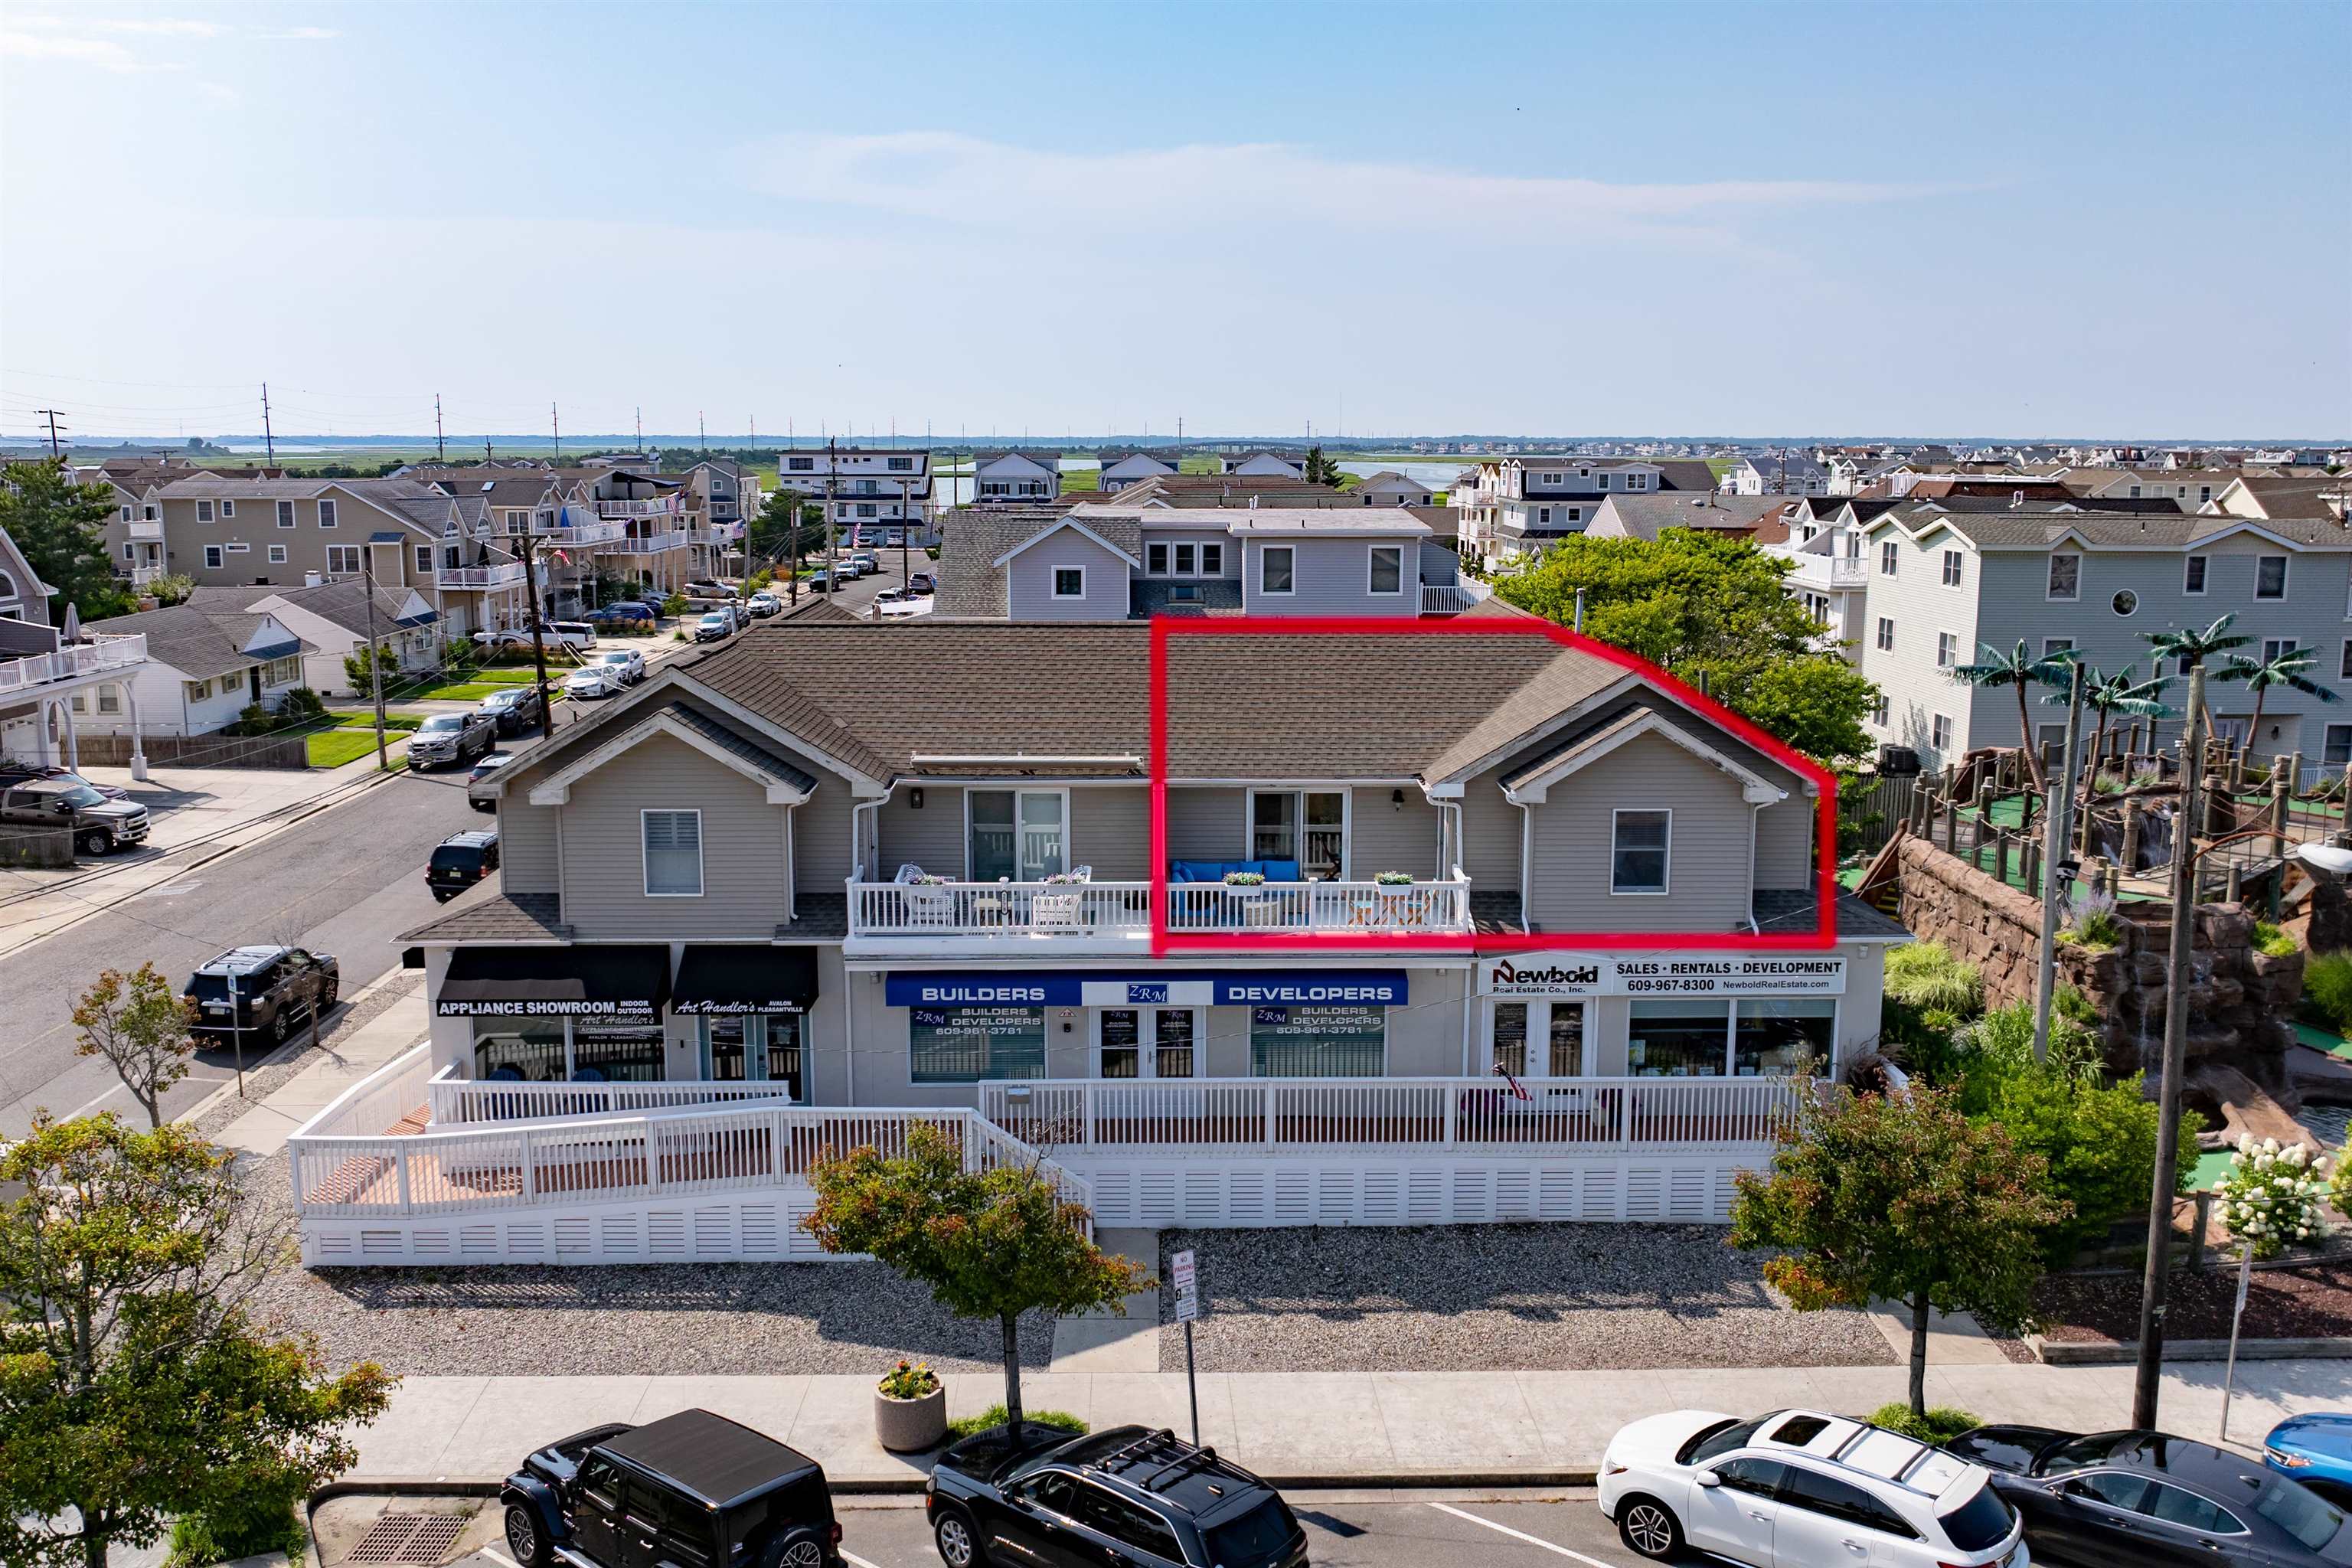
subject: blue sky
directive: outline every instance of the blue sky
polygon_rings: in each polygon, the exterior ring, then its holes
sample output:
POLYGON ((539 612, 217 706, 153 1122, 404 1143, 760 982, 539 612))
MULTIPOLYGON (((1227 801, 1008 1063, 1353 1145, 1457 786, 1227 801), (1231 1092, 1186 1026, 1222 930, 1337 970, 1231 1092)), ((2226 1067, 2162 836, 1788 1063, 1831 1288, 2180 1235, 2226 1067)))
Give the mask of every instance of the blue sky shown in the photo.
POLYGON ((0 433, 25 434, 46 405, 85 430, 166 435, 256 428, 253 384, 269 380, 280 430, 429 431, 437 391, 455 431, 542 429, 552 400, 570 429, 742 430, 969 432, 1289 432, 2097 435, 2159 438, 2352 436, 2352 110, 2341 88, 2352 16, 2346 5, 129 5, 16 0, 0 17, 0 433))

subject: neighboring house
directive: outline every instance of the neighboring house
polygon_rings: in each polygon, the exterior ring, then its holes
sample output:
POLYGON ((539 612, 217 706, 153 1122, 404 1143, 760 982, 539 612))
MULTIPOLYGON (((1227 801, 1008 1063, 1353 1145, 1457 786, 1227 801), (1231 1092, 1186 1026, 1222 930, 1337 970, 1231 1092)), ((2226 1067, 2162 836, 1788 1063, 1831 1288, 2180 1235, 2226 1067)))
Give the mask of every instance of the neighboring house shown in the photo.
POLYGON ((1054 500, 1062 494, 1062 480, 1057 458, 1014 451, 974 454, 971 477, 973 499, 980 504, 1035 504, 1054 500))
POLYGON ((226 610, 252 615, 268 614, 304 643, 300 683, 323 695, 367 696, 370 689, 352 685, 343 661, 373 642, 391 669, 423 671, 440 664, 439 616, 415 588, 377 588, 373 623, 364 584, 347 580, 290 589, 260 586, 197 588, 187 602, 204 611, 226 610))
POLYGON ((2347 498, 2352 498, 2352 476, 2305 478, 2279 478, 2247 476, 2235 479, 2212 498, 2211 510, 2231 515, 2261 519, 2296 517, 2333 517, 2342 521, 2346 517, 2347 498))
POLYGON ((104 637, 143 637, 146 660, 131 680, 131 702, 120 712, 110 711, 98 693, 80 722, 97 733, 187 736, 214 732, 236 721, 245 708, 257 703, 274 708, 288 690, 304 684, 303 656, 311 651, 286 623, 268 611, 249 611, 217 602, 203 606, 194 601, 95 622, 89 629, 104 637))
POLYGON ((1654 540, 1666 528, 1688 528, 1756 538, 1761 542, 1778 542, 1788 535, 1781 517, 1792 503, 1780 497, 1749 497, 1712 492, 1615 495, 1600 503, 1582 531, 1589 536, 1654 540))
MULTIPOLYGON (((69 641, 49 624, 49 586, 40 582, 12 537, 0 531, 0 758, 43 765, 77 761, 77 714, 122 715, 134 721, 138 711, 137 683, 146 663, 145 638, 137 633, 113 633, 89 628, 69 641)), ((134 778, 145 778, 145 756, 134 739, 131 759, 134 778)))
MULTIPOLYGON (((2315 649, 2323 679, 2352 670, 2352 535, 2337 521, 2021 509, 1961 512, 1929 501, 1893 507, 1864 524, 1868 591, 1860 665, 1885 699, 1871 727, 1882 742, 1913 748, 1933 768, 1973 749, 2019 743, 2014 693, 1968 687, 1949 675, 1953 666, 1978 662, 1986 646, 2008 653, 2021 640, 2034 655, 2068 648, 2105 673, 2135 664, 2143 675, 2182 676, 2177 668, 2153 668, 2147 637, 2234 615, 2238 629, 2258 639, 2244 651, 2257 656, 2288 647, 2315 649)), ((2296 752, 2336 767, 2352 759, 2352 713, 2289 689, 2273 689, 2264 703, 2264 733, 2251 739, 2257 756, 2296 752)), ((2219 728, 2244 742, 2252 703, 2242 684, 2209 681, 2208 701, 2219 728)), ((2064 713, 2035 695, 2035 742, 2063 739, 2064 713)), ((2177 681, 2169 693, 2176 708, 2186 689, 2177 681)), ((2160 729, 2177 740, 2178 717, 2160 729)))
POLYGON ((1295 460, 1269 451, 1261 451, 1241 456, 1225 456, 1221 458, 1221 471, 1224 474, 1249 477, 1285 478, 1304 480, 1307 477, 1303 460, 1295 460))
MULTIPOLYGON (((439 563, 452 590, 487 595, 478 626, 503 627, 523 625, 528 576, 536 574, 541 613, 573 616, 590 606, 594 579, 611 575, 647 584, 656 595, 677 591, 698 572, 698 548, 709 549, 712 542, 701 495, 686 476, 656 474, 651 462, 616 458, 568 468, 515 463, 410 469, 467 510, 480 509, 479 536, 454 554, 445 542, 439 563), (530 534, 538 572, 524 573, 522 535, 530 534)), ((441 606, 457 630, 451 604, 441 606)))
POLYGON ((1706 461, 1683 459, 1632 459, 1538 454, 1509 454, 1481 458, 1473 481, 1457 486, 1448 497, 1459 518, 1458 535, 1462 553, 1491 571, 1506 565, 1513 556, 1539 552, 1551 542, 1585 531, 1609 497, 1664 492, 1713 493, 1717 488, 1713 471, 1706 461))
POLYGON ((1509 1220, 1721 1220, 1738 1169, 1761 1165, 1801 1062, 1834 1075, 1877 1039, 1883 952, 1906 935, 1877 912, 1840 899, 1824 948, 1754 953, 1733 944, 1814 930, 1816 771, 1719 725, 1675 687, 1536 627, 1521 635, 1171 637, 1161 727, 1153 731, 1149 627, 952 624, 889 626, 787 621, 660 672, 497 777, 501 874, 402 938, 425 980, 430 1040, 292 1139, 303 1256, 308 1264, 806 1257, 804 1154, 844 1134, 887 1142, 911 1116, 951 1119, 979 1161, 1044 1158, 1107 1226, 1395 1225, 1509 1220), (422 1106, 428 1124, 368 1145, 368 1163, 313 1140, 422 1106), (643 1161, 576 1162, 604 1120, 625 1120, 643 1161), (1659 952, 1622 952, 1622 931, 1658 932, 1659 952), (1254 890, 1222 881, 1242 863, 1265 878, 1254 890), (1183 949, 1156 951, 1154 908, 1183 949))
POLYGON ((1792 451, 1784 453, 1761 453, 1746 456, 1724 477, 1723 489, 1739 496, 1825 496, 1832 493, 1832 471, 1805 453, 1792 451))
POLYGON ((876 545, 937 543, 931 458, 929 451, 837 447, 815 450, 788 449, 779 454, 780 486, 821 504, 847 542, 855 535, 861 542, 876 545))
POLYGON ((683 472, 692 509, 700 514, 700 521, 691 534, 692 568, 697 577, 728 574, 740 562, 746 524, 756 510, 757 485, 733 458, 715 458, 700 460, 683 472))
POLYGON ((1138 449, 1123 452, 1105 449, 1100 455, 1099 489, 1104 492, 1115 492, 1130 484, 1157 477, 1171 476, 1180 472, 1176 463, 1150 450, 1138 449))
POLYGON ((1362 478, 1349 493, 1362 505, 1390 507, 1426 507, 1435 504, 1435 495, 1427 486, 1391 470, 1383 470, 1362 478))
POLYGON ((1062 499, 1073 506, 1115 505, 1119 510, 1157 507, 1196 508, 1257 505, 1298 508, 1354 504, 1337 488, 1284 476, 1196 475, 1178 474, 1154 477, 1130 482, 1118 490, 1115 502, 1101 497, 1069 492, 1062 499))

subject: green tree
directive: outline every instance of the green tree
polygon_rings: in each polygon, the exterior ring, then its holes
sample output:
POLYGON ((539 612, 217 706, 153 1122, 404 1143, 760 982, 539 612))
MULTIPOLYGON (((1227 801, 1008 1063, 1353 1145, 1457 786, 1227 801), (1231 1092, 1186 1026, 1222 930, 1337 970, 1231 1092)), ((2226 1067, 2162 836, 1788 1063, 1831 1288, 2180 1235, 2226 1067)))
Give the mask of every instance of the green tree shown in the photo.
POLYGON ((1875 701, 1876 688, 1833 651, 1822 647, 1820 625, 1783 587, 1788 563, 1748 541, 1708 531, 1666 529, 1654 540, 1571 535, 1496 582, 1497 596, 1559 624, 1574 625, 1579 591, 1584 595, 1584 633, 1665 668, 1780 740, 1824 763, 1866 755, 1872 743, 1862 721, 1875 701))
POLYGON ((2254 704, 2249 729, 2249 749, 2260 732, 2266 700, 2272 690, 2284 688, 2329 704, 2340 700, 2336 690, 2309 678, 2315 662, 2315 650, 2289 647, 2276 654, 2258 659, 2234 655, 2210 679, 2219 681, 2243 681, 2253 695, 2254 704))
MULTIPOLYGON (((2248 646, 2254 639, 2249 635, 2231 631, 2235 612, 2223 615, 2203 628, 2194 627, 2142 635, 2150 642, 2156 663, 2159 669, 2166 661, 2177 660, 2180 673, 2207 663, 2221 654, 2248 646)), ((2209 703, 2202 715, 2206 734, 2215 732, 2209 703)))
POLYGON ((1887 1299, 1910 1308, 1912 1329, 1908 1398, 1914 1416, 1926 1418, 1925 1380, 1930 1310, 1971 1313, 1996 1333, 2016 1331, 2030 1322, 2042 1233, 2068 1217, 2069 1205, 2046 1194, 2046 1164, 1997 1124, 1971 1122, 1948 1091, 1915 1087, 1903 1096, 1864 1095, 1801 1079, 1796 1110, 1780 1138, 1769 1172, 1738 1173, 1730 1238, 1736 1247, 1776 1249, 1764 1265, 1765 1277, 1801 1311, 1887 1299))
POLYGON ((2046 789, 2039 747, 2034 744, 2026 691, 2030 686, 2053 687, 2071 680, 2072 655, 2064 652, 2047 652, 2038 657, 2030 654, 2026 641, 2020 639, 2011 653, 2005 654, 1989 645, 1979 645, 1980 661, 1955 667, 1950 673, 1960 682, 1985 689, 2010 688, 2014 691, 2020 723, 2021 744, 2036 793, 2046 789))
POLYGON ((77 1055, 104 1057, 150 1118, 151 1128, 163 1126, 160 1106, 163 1096, 189 1072, 195 1046, 190 1032, 195 1010, 150 962, 130 974, 108 968, 79 1000, 69 1015, 77 1028, 77 1055))
POLYGON ((1017 1321, 1032 1310, 1068 1314, 1108 1307, 1155 1283, 1140 1265, 1099 1249, 1086 1233, 1084 1208, 1063 1199, 1049 1176, 1033 1163, 968 1172, 961 1145, 935 1124, 917 1121, 909 1130, 905 1154, 887 1158, 869 1146, 820 1161, 809 1172, 818 1202, 803 1225, 828 1251, 867 1254, 906 1277, 929 1286, 939 1303, 959 1318, 996 1319, 1001 1329, 1009 1422, 1017 1432, 1023 1420, 1017 1321))
MULTIPOLYGON (((2095 1069, 2061 1062, 2054 1045, 2051 1061, 2028 1066, 2001 1081, 1990 1118, 2007 1129, 2019 1146, 2045 1163, 2048 1194, 2069 1204, 2071 1214, 2044 1233, 2044 1258, 2053 1266, 2065 1264, 2082 1246, 2101 1237, 2116 1219, 2146 1213, 2156 1164, 2160 1107, 2146 1096, 2140 1076, 2105 1086, 2095 1069)), ((2178 1190, 2184 1194, 2195 1188, 2200 1116, 2185 1110, 2179 1140, 2178 1190)))
POLYGON ((1339 487, 1344 476, 1336 460, 1327 458, 1318 445, 1309 448, 1303 464, 1305 477, 1308 482, 1339 487))
POLYGON ((372 1363, 330 1377, 308 1344, 268 1337, 247 1318, 242 1304, 286 1239, 283 1226, 260 1220, 246 1203, 231 1154, 175 1124, 141 1132, 108 1115, 58 1123, 39 1116, 27 1137, 0 1150, 0 1181, 20 1194, 0 1207, 0 1561, 30 1568, 103 1568, 110 1546, 152 1543, 172 1517, 198 1511, 215 1500, 223 1479, 270 1471, 312 1487, 354 1461, 348 1426, 374 1418, 386 1405, 390 1380, 372 1363))
POLYGON ((71 603, 85 621, 127 613, 135 601, 117 577, 104 548, 102 528, 116 508, 105 486, 74 484, 58 464, 43 459, 7 463, 0 472, 0 525, 21 551, 38 579, 51 589, 52 620, 61 618, 63 605, 71 603))

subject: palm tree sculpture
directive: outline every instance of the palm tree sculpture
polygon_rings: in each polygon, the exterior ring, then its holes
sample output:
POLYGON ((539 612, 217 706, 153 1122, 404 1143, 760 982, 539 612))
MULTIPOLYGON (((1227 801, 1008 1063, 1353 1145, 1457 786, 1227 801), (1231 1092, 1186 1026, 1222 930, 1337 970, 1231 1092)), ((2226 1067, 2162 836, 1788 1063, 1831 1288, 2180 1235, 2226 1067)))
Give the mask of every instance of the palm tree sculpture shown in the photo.
MULTIPOLYGON (((2217 654, 2245 646, 2253 640, 2249 635, 2230 632, 2235 612, 2224 615, 2201 630, 2192 627, 2181 631, 2143 634, 2150 643, 2159 669, 2167 659, 2179 659, 2181 671, 2202 665, 2217 654)), ((2215 732, 2209 701, 2201 713, 2208 737, 2215 732)))
POLYGON ((2032 657, 2025 640, 2020 639, 2011 654, 2004 655, 1989 645, 1979 645, 1983 661, 1954 667, 1953 678, 1976 687, 1992 689, 2008 686, 2015 689, 2020 723, 2021 745, 2027 761, 2033 788, 2039 793, 2047 785, 2032 735, 2025 689, 2032 685, 2053 687, 2071 682, 2072 653, 2063 649, 2032 657))
POLYGON ((2210 678, 2214 680, 2243 680, 2255 697, 2248 739, 2249 751, 2260 731, 2266 697, 2271 689, 2282 688, 2311 696, 2325 703, 2339 700, 2337 691, 2307 677, 2315 662, 2315 650, 2288 647, 2273 656, 2260 660, 2235 655, 2210 678))
MULTIPOLYGON (((2086 796, 2095 785, 2104 755, 2112 719, 2118 714, 2154 720, 2170 715, 2171 710, 2159 700, 2169 680, 2161 677, 2139 681, 2134 665, 2128 665, 2110 676, 2092 668, 2085 672, 2084 703, 2096 714, 2095 739, 2084 777, 2084 792, 2086 796)), ((2044 700, 2063 706, 2071 700, 2071 694, 2063 691, 2044 700)))

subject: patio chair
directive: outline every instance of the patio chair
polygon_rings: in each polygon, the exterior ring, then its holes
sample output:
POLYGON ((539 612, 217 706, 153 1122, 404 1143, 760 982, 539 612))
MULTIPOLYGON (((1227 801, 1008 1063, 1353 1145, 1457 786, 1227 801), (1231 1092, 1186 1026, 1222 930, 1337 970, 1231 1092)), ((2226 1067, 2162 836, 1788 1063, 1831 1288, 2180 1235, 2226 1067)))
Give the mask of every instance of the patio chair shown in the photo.
POLYGON ((955 894, 945 886, 909 884, 904 893, 909 923, 913 925, 944 927, 953 924, 955 912, 955 894))
POLYGON ((1076 930, 1084 927, 1083 906, 1084 894, 1072 891, 1041 891, 1033 895, 1030 901, 1030 923, 1033 930, 1076 930))
POLYGON ((925 873, 917 863, 908 862, 899 866, 893 879, 893 882, 899 885, 912 884, 925 873))

